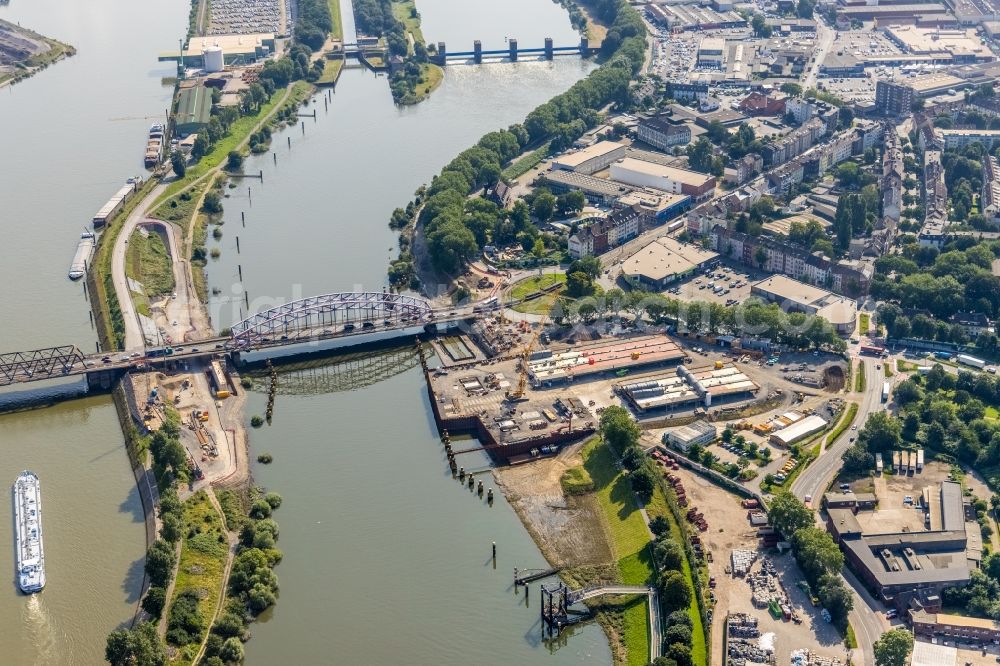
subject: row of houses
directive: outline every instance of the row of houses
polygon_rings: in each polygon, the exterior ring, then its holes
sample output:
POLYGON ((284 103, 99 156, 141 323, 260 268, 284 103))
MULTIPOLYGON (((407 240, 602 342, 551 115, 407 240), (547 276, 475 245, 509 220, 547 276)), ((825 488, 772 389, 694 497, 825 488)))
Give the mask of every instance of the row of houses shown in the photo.
POLYGON ((641 218, 642 216, 638 206, 634 205, 617 210, 606 216, 597 216, 582 220, 579 229, 568 238, 568 251, 573 258, 599 255, 639 235, 642 229, 641 218))
POLYGON ((941 161, 941 151, 932 149, 924 151, 924 199, 925 219, 918 235, 920 245, 940 247, 945 241, 945 230, 948 225, 947 205, 948 197, 943 167, 941 161))
POLYGON ((763 146, 761 152, 764 163, 770 166, 776 166, 788 161, 801 154, 814 145, 828 132, 827 124, 818 118, 812 118, 785 136, 763 146))
POLYGON ((871 263, 854 260, 835 261, 818 253, 811 253, 797 245, 766 236, 752 236, 717 224, 708 234, 710 247, 721 255, 769 272, 788 276, 805 283, 822 286, 840 294, 856 297, 867 293, 874 273, 871 263))
POLYGON ((993 224, 1000 223, 1000 166, 995 156, 989 155, 983 161, 983 186, 982 199, 980 207, 983 215, 993 224))

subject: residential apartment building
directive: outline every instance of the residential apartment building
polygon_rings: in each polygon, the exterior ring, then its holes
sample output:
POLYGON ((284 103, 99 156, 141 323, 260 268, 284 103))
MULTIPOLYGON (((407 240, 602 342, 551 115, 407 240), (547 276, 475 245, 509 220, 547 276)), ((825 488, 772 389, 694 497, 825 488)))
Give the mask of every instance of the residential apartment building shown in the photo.
POLYGON ((898 116, 910 113, 915 96, 913 88, 905 84, 879 80, 876 85, 875 108, 876 113, 885 116, 898 116))
POLYGON ((837 262, 818 254, 812 254, 798 246, 786 242, 763 236, 756 237, 729 229, 722 225, 716 225, 709 233, 709 245, 719 254, 763 270, 788 276, 800 281, 821 286, 841 294, 856 297, 867 293, 874 271, 870 263, 841 261, 837 262))
POLYGON ((675 146, 689 144, 692 136, 690 125, 684 121, 673 119, 669 114, 660 114, 651 118, 641 120, 638 125, 637 132, 637 139, 663 151, 668 151, 675 146))
POLYGON ((887 227, 891 224, 893 228, 899 223, 902 206, 902 183, 904 175, 903 155, 898 137, 895 131, 885 132, 885 145, 882 158, 882 175, 881 179, 883 219, 887 227))
POLYGON ((945 243, 945 230, 949 223, 947 213, 948 194, 941 159, 941 152, 937 150, 926 150, 924 154, 924 201, 925 219, 918 236, 919 245, 939 247, 945 243))
POLYGON ((945 149, 962 148, 973 143, 979 143, 988 149, 1000 142, 1000 130, 976 129, 938 129, 940 135, 945 149))
POLYGON ((669 81, 667 84, 667 96, 672 99, 679 101, 696 100, 700 102, 706 100, 709 94, 709 84, 705 83, 693 83, 669 81))
POLYGON ((804 180, 804 168, 802 163, 798 160, 792 160, 773 169, 766 174, 766 178, 768 182, 771 194, 786 195, 796 186, 804 180))
POLYGON ((996 158, 990 154, 983 162, 983 188, 981 208, 983 214, 992 224, 1000 223, 1000 167, 996 158))
POLYGON ((825 123, 817 118, 812 118, 789 134, 763 146, 761 151, 763 160, 766 165, 777 166, 801 154, 816 143, 828 131, 825 123))
POLYGON ((763 160, 761 156, 755 153, 751 153, 735 161, 729 166, 725 168, 723 177, 725 182, 738 185, 746 182, 758 174, 763 170, 763 160))
POLYGON ((571 256, 576 259, 591 255, 599 255, 638 236, 641 228, 642 212, 637 205, 622 208, 605 217, 595 217, 583 221, 578 229, 568 240, 568 249, 571 256))

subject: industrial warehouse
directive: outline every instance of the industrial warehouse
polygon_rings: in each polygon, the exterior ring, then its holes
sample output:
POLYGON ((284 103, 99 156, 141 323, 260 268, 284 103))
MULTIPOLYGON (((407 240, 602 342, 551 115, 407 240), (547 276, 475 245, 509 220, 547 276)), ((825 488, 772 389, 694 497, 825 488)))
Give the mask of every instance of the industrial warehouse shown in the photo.
POLYGON ((933 613, 941 609, 940 593, 946 588, 966 584, 973 568, 978 568, 982 558, 982 546, 978 523, 968 520, 968 507, 963 497, 961 485, 952 481, 942 481, 936 493, 929 488, 922 494, 920 502, 925 515, 927 530, 884 533, 865 533, 857 514, 860 507, 828 508, 827 527, 844 552, 847 563, 883 601, 894 602, 898 608, 933 613))
POLYGON ((686 355, 678 345, 665 336, 644 336, 635 338, 592 343, 557 352, 547 350, 534 353, 528 361, 527 374, 534 386, 550 385, 555 382, 570 381, 577 377, 608 371, 622 371, 655 364, 679 363, 686 355))
POLYGON ((754 396, 760 387, 734 365, 719 362, 715 366, 689 369, 683 366, 677 368, 675 372, 647 378, 641 381, 620 385, 619 391, 633 408, 640 412, 658 409, 670 410, 697 405, 709 407, 721 400, 744 399, 754 396))

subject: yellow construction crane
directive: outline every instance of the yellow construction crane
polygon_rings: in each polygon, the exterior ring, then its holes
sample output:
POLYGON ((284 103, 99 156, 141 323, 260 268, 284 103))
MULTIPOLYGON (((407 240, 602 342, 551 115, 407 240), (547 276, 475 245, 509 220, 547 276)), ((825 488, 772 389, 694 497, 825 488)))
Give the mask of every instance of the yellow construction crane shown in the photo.
POLYGON ((530 356, 547 321, 549 315, 545 315, 533 335, 529 342, 525 347, 521 355, 520 371, 517 389, 514 393, 508 392, 506 397, 510 400, 517 401, 523 399, 528 376, 528 365, 530 356))

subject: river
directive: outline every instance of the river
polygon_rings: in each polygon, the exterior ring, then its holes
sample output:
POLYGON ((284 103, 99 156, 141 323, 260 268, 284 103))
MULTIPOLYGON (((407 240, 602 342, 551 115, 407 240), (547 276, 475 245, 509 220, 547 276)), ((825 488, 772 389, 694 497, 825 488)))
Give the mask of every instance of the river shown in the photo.
MULTIPOLYGON (((141 172, 146 129, 169 105, 170 89, 161 86, 161 77, 172 75, 172 68, 156 61, 157 51, 174 48, 188 21, 185 0, 158 0, 153 4, 106 0, 14 0, 0 9, 0 17, 76 46, 79 53, 16 85, 0 89, 0 125, 3 129, 4 176, 0 180, 0 198, 4 210, 3 241, 0 245, 0 306, 6 314, 0 332, 0 352, 73 344, 92 352, 96 340, 81 285, 65 278, 81 230, 128 176, 141 172)), ((141 505, 127 458, 115 408, 108 396, 97 396, 47 409, 0 417, 0 486, 8 500, 1 510, 10 510, 9 489, 17 473, 26 468, 37 472, 42 484, 47 586, 42 594, 26 598, 14 586, 13 529, 0 529, 0 570, 6 572, 0 591, 0 661, 7 664, 88 665, 102 663, 105 634, 131 618, 138 599, 144 560, 144 528, 141 505)))
MULTIPOLYGON (((558 647, 541 641, 535 584, 528 609, 509 587, 514 567, 542 567, 542 557, 502 496, 491 508, 449 479, 420 375, 410 358, 394 376, 393 364, 374 354, 348 382, 336 378, 338 368, 311 370, 298 395, 279 395, 273 426, 251 431, 251 450, 272 452, 275 463, 254 468, 255 480, 283 495, 279 604, 254 628, 246 663, 406 663, 421 664, 610 662, 608 643, 596 625, 583 627, 558 647), (489 558, 492 541, 498 542, 497 568, 489 558)), ((235 297, 239 265, 254 309, 297 296, 360 288, 382 289, 388 259, 395 255, 396 234, 387 228, 388 215, 455 155, 487 131, 507 126, 584 75, 594 66, 569 56, 556 62, 448 67, 444 82, 428 101, 408 109, 393 107, 386 79, 361 70, 345 70, 328 108, 317 98, 318 119, 287 131, 274 139, 277 165, 270 154, 247 159, 246 171, 264 170, 264 183, 229 190, 219 258, 208 265, 209 285, 220 290, 210 307, 216 327, 225 327, 241 315, 235 297)), ((138 171, 145 128, 169 101, 158 79, 171 73, 155 62, 155 53, 173 48, 188 19, 185 2, 159 2, 155 13, 132 2, 97 0, 83 9, 68 0, 42 0, 33 4, 15 2, 0 15, 77 46, 81 54, 0 95, 0 122, 22 129, 7 139, 5 155, 22 163, 0 186, 8 217, 8 242, 0 246, 0 276, 19 287, 0 296, 12 322, 3 332, 3 351, 70 342, 92 349, 94 340, 80 286, 64 279, 77 231, 128 174, 138 171), (57 196, 49 195, 49 180, 67 183, 57 196)), ((71 531, 55 516, 45 523, 50 564, 49 586, 40 598, 56 638, 48 640, 24 621, 30 602, 12 589, 0 598, 0 620, 24 629, 0 633, 0 651, 25 657, 16 663, 94 663, 100 660, 106 632, 129 617, 141 569, 143 526, 112 404, 101 396, 39 411, 0 417, 4 479, 32 465, 42 478, 48 513, 61 512, 74 521, 71 531), (63 562, 60 540, 77 558, 63 562)), ((481 38, 485 48, 502 48, 505 35, 518 38, 521 46, 539 46, 547 35, 560 45, 578 42, 563 9, 547 0, 423 0, 418 3, 428 41, 447 41, 450 51, 481 38)), ((246 416, 263 411, 264 396, 254 393, 246 416)), ((281 378, 292 392, 299 372, 281 378)))

